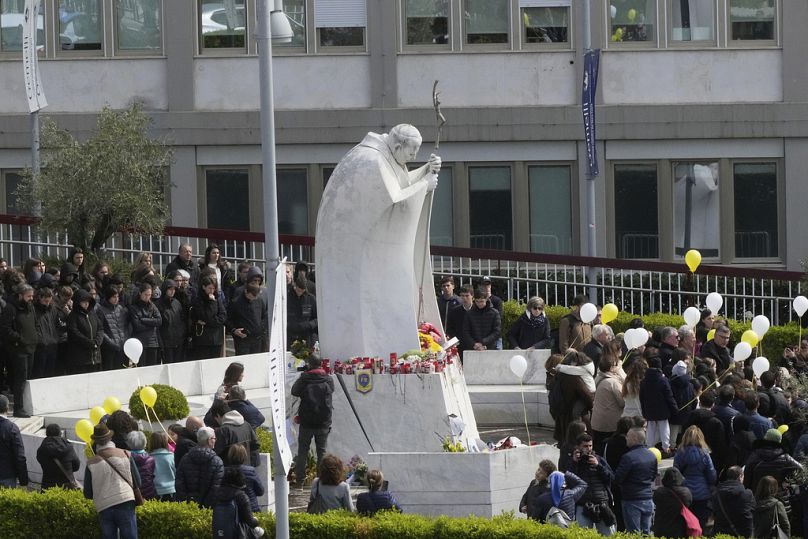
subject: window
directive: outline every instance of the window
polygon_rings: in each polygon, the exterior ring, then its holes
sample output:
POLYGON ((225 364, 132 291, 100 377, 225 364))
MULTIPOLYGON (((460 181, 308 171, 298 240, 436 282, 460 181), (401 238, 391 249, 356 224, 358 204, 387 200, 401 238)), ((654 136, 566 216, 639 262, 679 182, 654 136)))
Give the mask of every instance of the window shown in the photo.
MULTIPOLYGON (((0 52, 13 52, 22 51, 24 15, 24 2, 20 1, 14 2, 0 1, 0 52)), ((37 43, 40 50, 44 47, 44 16, 41 10, 37 22, 37 43)))
POLYGON ((451 167, 444 166, 440 169, 438 186, 434 193, 430 227, 430 243, 434 245, 453 246, 453 171, 451 167))
POLYGON ((403 6, 405 25, 405 45, 447 45, 449 41, 449 0, 404 0, 403 6))
POLYGON ((658 208, 657 189, 657 169, 655 164, 615 164, 614 169, 615 246, 616 257, 630 259, 634 258, 653 259, 659 258, 658 208))
POLYGON ((539 7, 539 5, 529 6, 527 4, 549 4, 545 1, 527 0, 520 0, 521 11, 520 16, 522 24, 522 35, 523 43, 569 43, 570 10, 569 3, 557 0, 548 2, 554 6, 539 7))
POLYGON ((474 248, 508 250, 512 249, 512 211, 511 188, 511 169, 507 166, 476 166, 469 167, 470 237, 470 245, 474 248))
POLYGON ((704 257, 718 257, 720 244, 719 162, 673 162, 674 230, 675 254, 682 257, 689 249, 698 249, 704 257))
POLYGON ((465 44, 509 44, 509 14, 510 0, 463 0, 464 28, 465 44))
POLYGON ((777 167, 775 163, 735 163, 734 171, 735 256, 739 258, 769 258, 778 256, 778 211, 777 188, 777 167))
POLYGON ((62 51, 98 51, 103 50, 103 27, 102 0, 58 0, 58 24, 61 47, 62 51))
POLYGON ((246 15, 245 0, 200 0, 199 11, 200 41, 200 47, 202 51, 206 49, 242 49, 246 52, 246 15))
POLYGON ((247 169, 207 169, 205 173, 206 205, 207 211, 207 227, 217 229, 250 230, 249 193, 249 173, 247 169))
POLYGON ((530 210, 530 252, 557 254, 572 254, 571 167, 567 165, 528 166, 530 210))
POLYGON ((122 51, 129 50, 160 50, 162 46, 162 25, 160 5, 159 0, 115 0, 115 10, 117 22, 117 49, 122 51))
POLYGON ((656 0, 610 0, 609 10, 610 26, 610 41, 615 42, 651 42, 656 40, 655 26, 656 20, 656 0))
POLYGON ((276 170, 277 182, 278 214, 278 232, 281 234, 308 235, 308 211, 307 188, 307 171, 304 167, 300 169, 280 169, 276 170))
POLYGON ((367 23, 366 6, 366 0, 317 0, 314 5, 315 11, 315 25, 317 29, 319 47, 345 47, 364 48, 365 42, 365 28, 367 23))
POLYGON ((306 0, 283 0, 283 10, 290 23, 293 32, 293 36, 290 42, 284 43, 272 43, 273 49, 278 48, 305 48, 306 44, 306 0))
POLYGON ((17 190, 22 180, 22 176, 17 172, 6 172, 4 175, 5 183, 5 196, 6 204, 5 213, 12 215, 17 215, 21 213, 18 204, 17 190))
POLYGON ((775 40, 776 4, 776 0, 729 0, 729 15, 732 40, 775 40))
POLYGON ((705 41, 714 41, 715 13, 715 2, 711 0, 676 0, 671 3, 672 13, 671 41, 678 42, 705 41))

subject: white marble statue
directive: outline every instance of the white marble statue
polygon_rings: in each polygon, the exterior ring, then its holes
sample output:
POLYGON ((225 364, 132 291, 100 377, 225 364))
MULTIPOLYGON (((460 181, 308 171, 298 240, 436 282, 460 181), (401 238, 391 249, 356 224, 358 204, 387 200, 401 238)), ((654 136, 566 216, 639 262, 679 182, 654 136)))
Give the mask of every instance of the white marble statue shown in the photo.
POLYGON ((432 276, 431 260, 428 255, 430 203, 441 164, 440 157, 431 154, 427 164, 413 171, 407 171, 406 163, 415 159, 422 140, 417 128, 407 124, 396 125, 388 134, 370 133, 341 160, 333 172, 324 191, 319 209, 316 233, 316 277, 319 339, 322 357, 333 360, 344 360, 355 356, 382 357, 419 347, 417 324, 426 321, 441 329, 432 276))

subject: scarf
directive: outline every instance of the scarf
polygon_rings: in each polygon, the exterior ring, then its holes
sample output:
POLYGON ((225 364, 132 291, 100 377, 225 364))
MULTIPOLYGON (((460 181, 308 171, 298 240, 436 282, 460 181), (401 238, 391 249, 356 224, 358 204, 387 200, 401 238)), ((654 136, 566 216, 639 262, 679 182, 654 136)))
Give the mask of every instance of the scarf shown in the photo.
POLYGON ((549 477, 550 489, 551 497, 553 502, 553 506, 557 507, 560 503, 561 499, 561 493, 564 483, 564 474, 557 471, 553 471, 549 477))

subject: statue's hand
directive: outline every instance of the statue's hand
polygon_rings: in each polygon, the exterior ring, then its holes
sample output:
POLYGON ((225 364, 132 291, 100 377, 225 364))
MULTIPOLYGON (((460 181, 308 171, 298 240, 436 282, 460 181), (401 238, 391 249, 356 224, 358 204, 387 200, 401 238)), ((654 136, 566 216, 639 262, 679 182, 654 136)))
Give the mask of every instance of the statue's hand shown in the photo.
POLYGON ((442 162, 440 157, 434 154, 430 154, 430 157, 427 164, 430 172, 435 173, 433 174, 438 174, 440 170, 442 162))
POLYGON ((425 178, 427 185, 428 191, 433 191, 437 188, 438 182, 438 177, 437 173, 429 173, 425 178))

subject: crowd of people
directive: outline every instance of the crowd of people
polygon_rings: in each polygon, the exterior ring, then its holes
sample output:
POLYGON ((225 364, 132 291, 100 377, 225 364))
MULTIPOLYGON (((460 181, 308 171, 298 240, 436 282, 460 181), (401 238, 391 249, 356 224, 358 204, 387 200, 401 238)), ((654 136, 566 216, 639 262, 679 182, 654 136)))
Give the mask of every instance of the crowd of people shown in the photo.
MULTIPOLYGON (((542 461, 518 508, 532 518, 555 523, 576 521, 607 536, 622 530, 674 537, 692 536, 696 526, 705 534, 722 533, 744 537, 770 537, 774 531, 801 536, 808 525, 808 479, 804 478, 802 461, 808 450, 807 403, 793 377, 805 373, 808 362, 808 339, 803 339, 797 349, 784 349, 783 365, 756 376, 749 362, 733 361, 730 327, 705 308, 697 327, 660 327, 651 331, 646 345, 628 351, 621 337, 597 319, 591 324, 581 322, 579 311, 587 298, 580 296, 574 299, 571 312, 561 319, 555 351, 546 362, 548 397, 560 451, 559 462, 542 461), (663 458, 672 458, 672 466, 659 476, 659 464, 663 458)), ((641 318, 631 322, 633 328, 644 327, 641 318)))
MULTIPOLYGON (((161 276, 153 265, 151 253, 139 253, 131 275, 112 274, 108 262, 99 261, 90 268, 85 267, 85 253, 75 248, 60 267, 47 268, 41 259, 28 259, 20 271, 0 259, 0 387, 13 403, 15 417, 28 417, 32 411, 24 408, 22 393, 27 379, 117 369, 131 365, 124 352, 124 343, 131 338, 137 338, 144 346, 139 365, 145 366, 226 356, 226 335, 231 336, 236 355, 267 351, 267 297, 262 269, 247 262, 239 263, 235 269, 223 259, 216 243, 208 245, 201 260, 195 261, 191 245, 185 243, 161 276)), ((288 342, 305 341, 312 345, 317 341, 317 317, 313 283, 307 279, 308 265, 300 263, 286 267, 288 342)))

